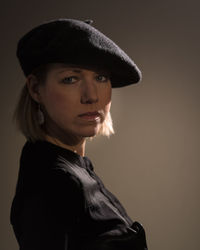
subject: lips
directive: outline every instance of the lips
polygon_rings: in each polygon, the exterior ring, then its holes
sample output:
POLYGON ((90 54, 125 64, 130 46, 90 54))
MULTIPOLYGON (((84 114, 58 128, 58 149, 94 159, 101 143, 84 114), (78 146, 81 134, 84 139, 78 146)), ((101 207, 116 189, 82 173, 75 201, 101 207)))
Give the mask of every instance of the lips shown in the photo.
POLYGON ((95 120, 100 119, 100 115, 101 116, 99 112, 97 111, 93 112, 89 112, 83 113, 79 115, 77 115, 81 118, 88 120, 95 120))

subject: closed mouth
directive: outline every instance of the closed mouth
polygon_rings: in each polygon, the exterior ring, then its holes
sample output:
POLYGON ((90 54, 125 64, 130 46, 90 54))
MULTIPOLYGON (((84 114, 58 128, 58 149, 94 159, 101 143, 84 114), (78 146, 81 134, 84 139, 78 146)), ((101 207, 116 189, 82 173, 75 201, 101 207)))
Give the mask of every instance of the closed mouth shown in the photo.
POLYGON ((96 121, 100 120, 100 119, 102 115, 101 116, 100 112, 96 111, 93 112, 89 112, 83 113, 77 116, 85 120, 90 121, 96 121))
POLYGON ((77 116, 80 116, 78 117, 87 116, 100 116, 100 113, 96 111, 95 112, 91 112, 83 113, 77 116))

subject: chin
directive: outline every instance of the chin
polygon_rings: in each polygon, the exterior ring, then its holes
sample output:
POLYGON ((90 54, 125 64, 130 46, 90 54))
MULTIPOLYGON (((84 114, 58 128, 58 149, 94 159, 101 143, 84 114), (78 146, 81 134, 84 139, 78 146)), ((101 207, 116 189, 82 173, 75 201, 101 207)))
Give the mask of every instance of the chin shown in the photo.
POLYGON ((98 127, 85 129, 82 131, 78 131, 82 133, 80 135, 84 137, 93 137, 97 135, 99 131, 100 127, 99 129, 99 125, 98 127))

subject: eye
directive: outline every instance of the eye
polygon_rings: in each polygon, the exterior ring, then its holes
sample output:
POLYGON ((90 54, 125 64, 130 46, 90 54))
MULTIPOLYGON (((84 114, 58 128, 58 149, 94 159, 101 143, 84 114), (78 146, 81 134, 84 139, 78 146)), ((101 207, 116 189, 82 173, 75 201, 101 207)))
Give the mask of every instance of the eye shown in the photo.
POLYGON ((74 76, 69 76, 71 77, 64 77, 61 81, 62 83, 69 84, 75 83, 78 79, 78 78, 74 76))
POLYGON ((104 75, 97 75, 96 78, 97 81, 102 82, 107 82, 109 79, 109 77, 104 75))

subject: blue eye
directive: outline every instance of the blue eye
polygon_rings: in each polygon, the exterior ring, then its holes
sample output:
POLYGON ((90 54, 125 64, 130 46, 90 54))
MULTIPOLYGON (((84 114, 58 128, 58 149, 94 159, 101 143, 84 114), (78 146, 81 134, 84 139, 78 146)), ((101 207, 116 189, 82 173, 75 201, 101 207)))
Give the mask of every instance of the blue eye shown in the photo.
POLYGON ((71 77, 64 77, 62 80, 62 82, 67 84, 71 84, 77 81, 77 77, 73 76, 69 76, 71 77))
POLYGON ((102 82, 107 82, 109 79, 109 77, 104 75, 98 75, 96 78, 97 81, 102 82))

